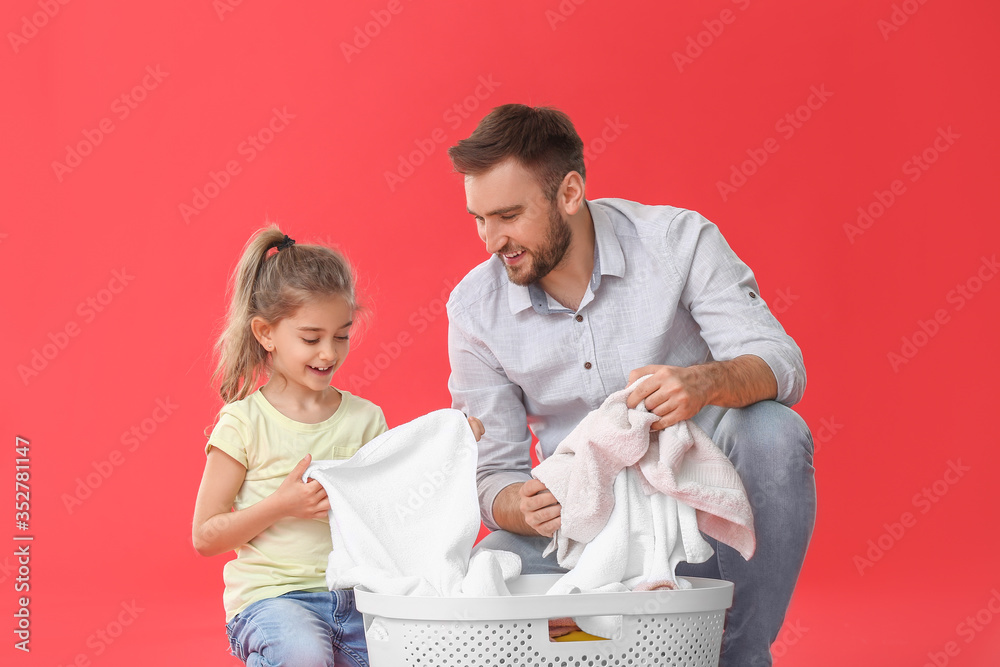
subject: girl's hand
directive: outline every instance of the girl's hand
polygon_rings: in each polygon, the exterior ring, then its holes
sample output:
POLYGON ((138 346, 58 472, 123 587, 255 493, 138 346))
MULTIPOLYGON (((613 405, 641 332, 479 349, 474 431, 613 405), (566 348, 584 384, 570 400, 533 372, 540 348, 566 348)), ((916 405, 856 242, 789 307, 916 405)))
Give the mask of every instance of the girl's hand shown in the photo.
POLYGON ((290 516, 306 519, 321 519, 326 518, 330 505, 326 492, 318 480, 312 479, 307 482, 302 482, 302 476, 311 462, 311 454, 307 454, 294 468, 274 493, 275 500, 280 503, 284 516, 290 516))
POLYGON ((468 417, 468 422, 474 434, 477 443, 485 433, 485 429, 482 423, 478 418, 474 417, 468 417))

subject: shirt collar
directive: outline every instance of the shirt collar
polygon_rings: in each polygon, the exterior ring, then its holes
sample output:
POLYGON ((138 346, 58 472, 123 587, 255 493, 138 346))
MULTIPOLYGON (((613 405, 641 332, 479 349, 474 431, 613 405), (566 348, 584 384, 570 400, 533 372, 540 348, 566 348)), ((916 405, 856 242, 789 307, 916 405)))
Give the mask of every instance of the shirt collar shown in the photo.
MULTIPOLYGON (((595 245, 594 274, 591 281, 591 288, 596 291, 603 275, 624 276, 625 270, 625 263, 621 245, 614 231, 613 225, 604 208, 587 201, 595 231, 595 245)), ((508 300, 511 313, 515 314, 532 307, 538 312, 545 314, 549 312, 547 294, 535 283, 528 286, 520 286, 508 281, 508 300)))
POLYGON ((625 273, 625 262, 622 248, 606 210, 603 206, 587 203, 594 223, 596 242, 596 248, 600 255, 600 274, 623 277, 625 273))

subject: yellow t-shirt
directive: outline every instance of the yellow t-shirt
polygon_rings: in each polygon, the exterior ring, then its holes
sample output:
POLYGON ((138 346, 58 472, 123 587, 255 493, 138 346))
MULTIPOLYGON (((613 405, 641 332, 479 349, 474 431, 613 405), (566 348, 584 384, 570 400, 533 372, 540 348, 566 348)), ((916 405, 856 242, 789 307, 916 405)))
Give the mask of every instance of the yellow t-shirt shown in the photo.
MULTIPOLYGON (((342 401, 336 412, 325 421, 314 424, 301 423, 288 418, 271 405, 258 390, 246 398, 224 406, 206 447, 206 454, 214 446, 247 467, 246 477, 233 503, 236 510, 251 506, 275 492, 297 463, 309 452, 315 460, 347 459, 368 442, 388 429, 381 408, 370 402, 341 389, 342 401)), ((326 565, 332 547, 329 520, 285 517, 237 549, 237 557, 225 565, 224 572, 225 589, 224 600, 227 622, 253 602, 293 591, 326 591, 326 565)))

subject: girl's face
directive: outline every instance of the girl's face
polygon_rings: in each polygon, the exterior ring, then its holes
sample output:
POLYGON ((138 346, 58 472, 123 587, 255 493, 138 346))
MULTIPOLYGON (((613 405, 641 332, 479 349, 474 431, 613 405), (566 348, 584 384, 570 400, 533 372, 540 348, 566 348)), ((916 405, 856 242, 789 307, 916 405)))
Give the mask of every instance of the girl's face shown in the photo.
POLYGON ((279 373, 291 385, 298 385, 309 390, 322 391, 329 387, 333 375, 347 357, 350 346, 349 335, 354 313, 348 302, 341 296, 311 298, 291 316, 281 320, 277 324, 262 331, 261 341, 266 348, 270 343, 274 373, 279 373))

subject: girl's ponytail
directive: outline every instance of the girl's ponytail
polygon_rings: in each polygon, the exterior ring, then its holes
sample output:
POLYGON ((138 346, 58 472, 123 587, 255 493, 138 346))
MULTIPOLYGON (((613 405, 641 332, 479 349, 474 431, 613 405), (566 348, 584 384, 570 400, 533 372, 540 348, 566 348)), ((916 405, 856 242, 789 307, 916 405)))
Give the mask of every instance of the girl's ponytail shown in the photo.
POLYGON ((258 306, 255 301, 257 283, 270 249, 276 247, 284 240, 285 236, 275 225, 263 229, 248 241, 231 280, 230 289, 232 295, 225 329, 216 342, 216 347, 219 363, 213 375, 213 381, 219 381, 219 391, 224 402, 229 403, 244 398, 256 388, 267 364, 267 353, 257 342, 252 332, 251 321, 258 311, 258 306))

